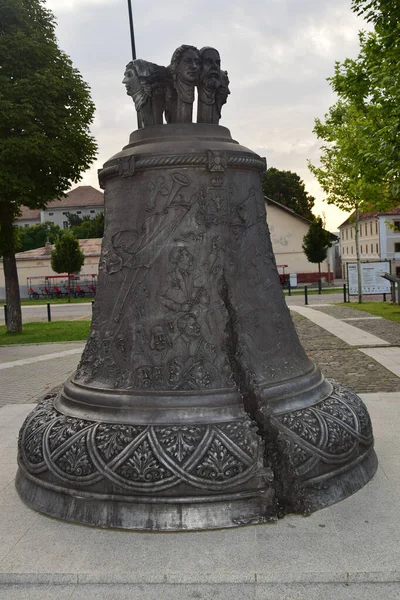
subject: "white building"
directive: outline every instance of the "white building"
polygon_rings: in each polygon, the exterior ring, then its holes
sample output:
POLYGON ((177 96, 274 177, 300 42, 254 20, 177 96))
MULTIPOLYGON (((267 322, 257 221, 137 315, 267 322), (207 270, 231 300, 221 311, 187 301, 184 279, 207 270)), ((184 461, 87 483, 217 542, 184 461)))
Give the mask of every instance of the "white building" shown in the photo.
MULTIPOLYGON (((318 281, 318 265, 309 262, 302 248, 303 240, 304 236, 308 233, 311 222, 287 207, 267 197, 265 199, 266 203, 267 221, 270 232, 272 245, 278 267, 278 271, 282 275, 283 269, 280 265, 285 265, 285 274, 295 273, 299 283, 310 283, 318 281)), ((332 248, 328 248, 328 258, 321 264, 321 276, 328 281, 334 279, 335 267, 335 253, 332 248)), ((337 237, 331 233, 332 242, 336 241, 337 237)))
POLYGON ((80 186, 70 191, 65 197, 49 202, 45 210, 32 210, 22 206, 22 216, 16 221, 16 225, 26 227, 37 224, 47 222, 57 225, 62 228, 68 228, 68 213, 75 214, 81 218, 86 217, 94 218, 99 213, 104 211, 104 196, 102 192, 90 186, 80 186))
MULTIPOLYGON (((400 276, 400 206, 385 212, 375 212, 361 213, 359 223, 359 234, 360 256, 362 262, 376 262, 386 260, 391 260, 391 273, 400 276)), ((347 264, 356 262, 355 225, 355 212, 339 226, 341 245, 342 271, 343 278, 347 278, 347 264)))

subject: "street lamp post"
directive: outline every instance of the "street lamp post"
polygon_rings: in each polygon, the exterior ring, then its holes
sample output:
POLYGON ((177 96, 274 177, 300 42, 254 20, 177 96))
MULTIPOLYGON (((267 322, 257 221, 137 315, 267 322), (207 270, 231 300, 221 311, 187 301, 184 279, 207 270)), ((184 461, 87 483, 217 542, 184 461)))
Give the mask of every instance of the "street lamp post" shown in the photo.
POLYGON ((135 60, 136 58, 135 38, 134 36, 133 17, 133 13, 132 9, 131 0, 128 0, 129 21, 130 27, 131 42, 132 52, 132 60, 135 60))

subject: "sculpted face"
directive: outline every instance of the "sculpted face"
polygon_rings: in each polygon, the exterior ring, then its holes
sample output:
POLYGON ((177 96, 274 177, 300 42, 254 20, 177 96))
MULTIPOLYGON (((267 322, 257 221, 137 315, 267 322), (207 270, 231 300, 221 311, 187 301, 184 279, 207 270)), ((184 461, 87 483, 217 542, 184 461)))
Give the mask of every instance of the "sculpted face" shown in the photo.
POLYGON ((195 317, 193 316, 189 316, 185 321, 184 327, 184 331, 188 336, 193 337, 199 337, 201 334, 201 330, 199 325, 195 317))
POLYGON ((132 68, 127 67, 126 71, 125 69, 124 77, 122 82, 125 86, 126 87, 127 95, 132 95, 137 91, 136 88, 136 84, 135 75, 132 68))
POLYGON ((182 248, 182 249, 179 254, 178 266, 182 271, 186 271, 191 268, 191 267, 193 263, 193 257, 186 248, 182 248))
POLYGON ((178 65, 177 72, 178 77, 184 82, 191 85, 195 85, 197 83, 200 71, 201 65, 199 56, 197 52, 192 49, 188 49, 183 53, 178 65))
POLYGON ((167 341, 166 336, 164 330, 160 327, 155 327, 153 332, 154 346, 155 350, 159 352, 163 351, 166 347, 167 345, 167 341))
POLYGON ((208 79, 215 80, 213 79, 219 80, 220 76, 221 66, 220 56, 217 50, 210 48, 205 50, 202 54, 202 79, 208 79))

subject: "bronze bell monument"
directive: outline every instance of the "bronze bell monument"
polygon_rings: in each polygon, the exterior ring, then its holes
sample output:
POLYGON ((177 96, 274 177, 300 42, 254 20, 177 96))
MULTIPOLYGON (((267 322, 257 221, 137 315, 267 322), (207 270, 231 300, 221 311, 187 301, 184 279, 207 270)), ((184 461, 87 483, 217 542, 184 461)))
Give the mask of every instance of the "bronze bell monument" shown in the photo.
POLYGON ((105 164, 98 177, 105 192, 105 228, 91 331, 77 370, 58 394, 45 397, 25 421, 19 437, 19 467, 16 484, 20 497, 31 507, 54 517, 89 525, 146 530, 185 530, 229 527, 266 522, 290 512, 305 514, 348 497, 372 478, 377 466, 370 419, 365 405, 353 392, 334 382, 326 380, 299 343, 281 288, 268 230, 260 176, 266 170, 265 160, 232 139, 229 130, 217 124, 229 93, 229 80, 216 49, 182 46, 175 51, 167 68, 138 59, 127 65, 124 82, 137 107, 139 129, 131 134, 129 144, 105 164), (198 100, 197 123, 191 122, 196 87, 198 100))

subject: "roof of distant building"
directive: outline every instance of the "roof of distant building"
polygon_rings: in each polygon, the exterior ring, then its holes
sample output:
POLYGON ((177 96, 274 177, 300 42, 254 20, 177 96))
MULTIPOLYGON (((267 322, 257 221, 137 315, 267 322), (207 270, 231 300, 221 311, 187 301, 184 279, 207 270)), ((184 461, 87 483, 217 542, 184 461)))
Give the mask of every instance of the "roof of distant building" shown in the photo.
POLYGON ((104 206, 104 193, 90 186, 79 186, 72 190, 64 197, 52 201, 47 204, 47 209, 60 207, 65 208, 70 208, 88 206, 104 206))
MULTIPOLYGON (((95 206, 104 207, 104 193, 90 186, 79 186, 72 190, 64 197, 51 201, 47 203, 47 210, 55 208, 81 208, 85 206, 95 206)), ((40 209, 34 210, 28 208, 22 205, 21 210, 22 214, 16 221, 23 219, 26 220, 40 220, 40 209)))
MULTIPOLYGON (((32 260, 49 259, 52 251, 55 245, 47 244, 43 247, 18 253, 16 253, 16 260, 32 260)), ((100 256, 101 252, 101 248, 102 238, 93 238, 89 239, 79 239, 79 245, 85 257, 100 256)))
POLYGON ((17 219, 19 220, 23 220, 21 219, 27 220, 31 220, 29 219, 35 220, 39 219, 40 221, 40 210, 38 209, 34 210, 24 206, 21 206, 21 216, 17 219))
MULTIPOLYGON (((381 216, 400 215, 400 205, 389 210, 378 212, 380 211, 374 211, 364 212, 360 213, 359 217, 359 221, 374 218, 381 216)), ((349 224, 350 222, 354 221, 355 215, 355 211, 353 211, 349 217, 340 225, 339 224, 339 229, 344 226, 349 224)))

